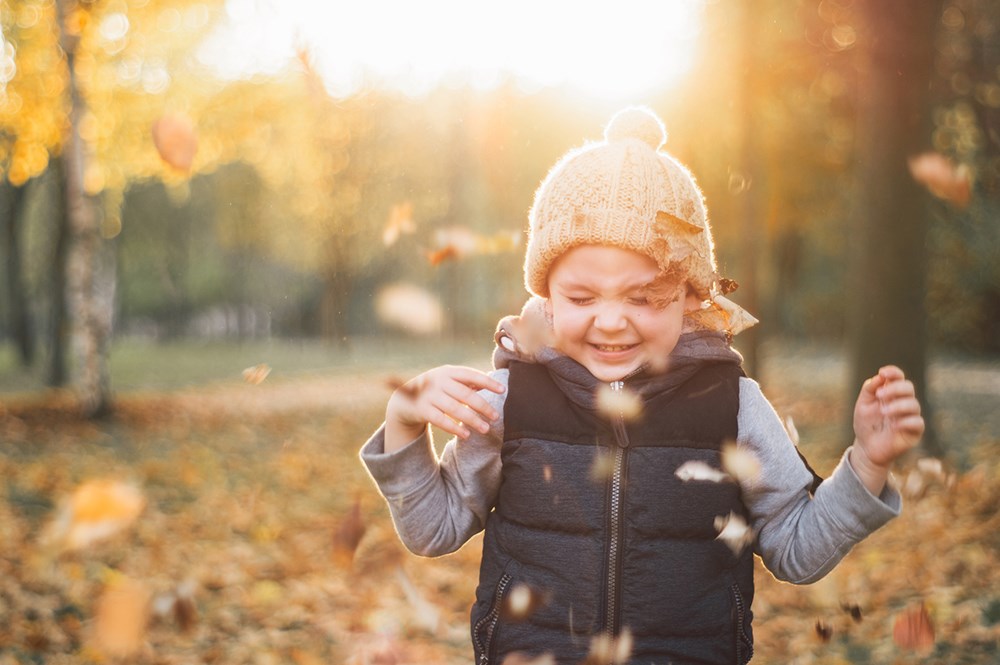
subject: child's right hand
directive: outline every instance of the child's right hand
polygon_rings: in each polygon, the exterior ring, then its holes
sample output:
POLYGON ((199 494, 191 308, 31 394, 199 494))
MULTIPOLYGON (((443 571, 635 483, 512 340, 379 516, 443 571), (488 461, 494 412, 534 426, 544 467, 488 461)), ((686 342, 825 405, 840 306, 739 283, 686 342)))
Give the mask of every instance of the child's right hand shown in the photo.
POLYGON ((506 390, 503 385, 482 372, 468 367, 445 365, 425 372, 412 379, 394 391, 387 404, 385 434, 385 453, 391 453, 401 448, 425 432, 428 423, 466 440, 471 434, 470 427, 484 434, 489 431, 491 423, 500 416, 477 391, 487 389, 499 394, 506 390))

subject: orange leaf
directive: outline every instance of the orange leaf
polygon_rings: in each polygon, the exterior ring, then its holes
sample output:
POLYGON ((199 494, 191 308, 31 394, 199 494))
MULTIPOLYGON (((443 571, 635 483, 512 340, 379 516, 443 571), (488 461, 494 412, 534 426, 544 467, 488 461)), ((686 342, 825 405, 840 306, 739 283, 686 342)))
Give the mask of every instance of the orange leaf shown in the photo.
POLYGON ((354 554, 367 529, 361 514, 360 498, 356 497, 350 511, 340 522, 333 535, 333 554, 335 562, 344 567, 350 566, 353 561, 354 554))
POLYGON ((893 638, 898 647, 903 649, 915 651, 926 655, 933 649, 935 638, 933 624, 924 604, 920 603, 905 610, 896 617, 893 630, 893 638))
POLYGON ((197 150, 197 139, 193 123, 185 116, 178 114, 165 114, 154 122, 152 128, 152 137, 155 146, 162 160, 174 168, 184 171, 190 170, 197 150))
POLYGON ((911 174, 916 181, 924 186, 936 197, 949 202, 960 208, 966 208, 971 198, 972 183, 970 171, 966 165, 956 165, 945 156, 935 152, 929 152, 909 159, 909 167, 911 174))
POLYGON ((94 637, 97 648, 111 657, 125 658, 136 654, 142 647, 149 615, 150 592, 145 585, 140 582, 126 578, 121 578, 108 585, 98 601, 95 614, 94 637))

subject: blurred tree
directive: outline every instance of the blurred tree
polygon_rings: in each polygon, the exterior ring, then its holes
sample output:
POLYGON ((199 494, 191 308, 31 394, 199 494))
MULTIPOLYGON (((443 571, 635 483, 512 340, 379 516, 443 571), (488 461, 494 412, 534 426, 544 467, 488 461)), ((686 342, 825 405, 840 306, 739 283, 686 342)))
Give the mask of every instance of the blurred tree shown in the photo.
POLYGON ((13 185, 8 181, 0 182, 0 246, 2 246, 5 266, 4 278, 6 289, 4 294, 7 305, 7 315, 10 332, 16 346, 22 366, 27 367, 33 363, 35 355, 35 348, 32 322, 28 305, 27 288, 23 279, 22 239, 27 196, 29 185, 13 185))
MULTIPOLYGON (((932 72, 934 33, 941 16, 941 1, 867 0, 860 5, 863 53, 858 102, 858 149, 860 189, 849 260, 851 303, 849 322, 852 377, 850 388, 853 396, 859 385, 882 365, 891 363, 900 366, 917 386, 930 425, 926 371, 926 248, 928 221, 928 197, 909 173, 908 160, 926 148, 930 133, 930 103, 927 84, 932 72)), ((940 455, 942 451, 930 428, 923 444, 930 452, 940 455)))

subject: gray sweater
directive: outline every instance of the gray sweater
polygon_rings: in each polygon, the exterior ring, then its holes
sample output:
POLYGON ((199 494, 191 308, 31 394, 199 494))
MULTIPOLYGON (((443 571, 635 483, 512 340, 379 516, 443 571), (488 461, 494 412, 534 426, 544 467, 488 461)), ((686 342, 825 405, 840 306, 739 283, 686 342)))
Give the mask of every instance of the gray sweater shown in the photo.
MULTIPOLYGON (((813 479, 803 464, 779 417, 754 380, 741 378, 737 445, 757 457, 762 471, 753 481, 741 481, 741 494, 750 514, 755 550, 771 573, 779 579, 798 584, 814 583, 828 573, 855 544, 900 513, 900 495, 888 485, 876 498, 863 485, 849 464, 849 448, 836 468, 811 497, 808 491, 813 479)), ((500 484, 503 423, 501 418, 486 435, 474 431, 469 439, 448 441, 439 459, 428 433, 392 454, 384 453, 384 425, 361 448, 361 459, 388 503, 395 527, 406 548, 419 555, 437 556, 456 551, 483 527, 494 505, 500 484)), ((502 415, 505 395, 482 391, 484 397, 502 415)), ((490 376, 506 385, 509 371, 498 368, 490 376)))

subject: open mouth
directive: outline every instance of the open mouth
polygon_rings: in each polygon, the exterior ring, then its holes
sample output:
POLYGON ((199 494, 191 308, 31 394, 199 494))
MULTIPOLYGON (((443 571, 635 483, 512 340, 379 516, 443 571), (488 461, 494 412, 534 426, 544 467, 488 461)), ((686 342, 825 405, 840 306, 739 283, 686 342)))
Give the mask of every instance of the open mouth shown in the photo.
POLYGON ((618 353, 630 350, 636 346, 636 344, 616 345, 592 344, 593 348, 603 353, 618 353))

